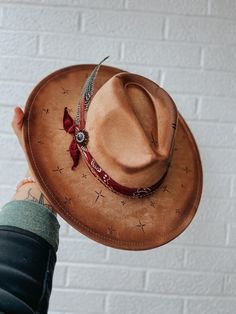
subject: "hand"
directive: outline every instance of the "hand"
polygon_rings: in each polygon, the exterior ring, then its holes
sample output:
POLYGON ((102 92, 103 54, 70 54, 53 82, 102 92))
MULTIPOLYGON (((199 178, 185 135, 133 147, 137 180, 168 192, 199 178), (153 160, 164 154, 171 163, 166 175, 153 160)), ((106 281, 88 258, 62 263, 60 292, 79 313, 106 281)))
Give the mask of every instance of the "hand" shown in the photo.
MULTIPOLYGON (((25 153, 25 148, 23 136, 23 125, 24 113, 22 109, 18 106, 14 108, 14 115, 12 121, 12 127, 15 133, 22 148, 25 153)), ((28 176, 32 176, 30 170, 28 169, 26 174, 27 178, 28 176)))
MULTIPOLYGON (((19 200, 30 200, 36 202, 38 202, 47 207, 48 207, 49 210, 53 211, 53 209, 50 203, 46 198, 38 186, 36 181, 36 185, 35 183, 29 183, 22 186, 18 189, 13 197, 14 200, 18 199, 19 200)), ((25 148, 23 136, 23 124, 24 114, 23 110, 19 107, 18 106, 14 108, 14 115, 12 121, 12 127, 24 152, 25 152, 25 148)), ((28 177, 32 177, 32 175, 29 169, 28 170, 26 176, 28 177)))
POLYGON ((24 114, 23 110, 19 107, 18 106, 14 108, 14 115, 12 121, 12 127, 16 135, 23 150, 25 151, 24 143, 23 138, 23 122, 24 114))
MULTIPOLYGON (((12 127, 15 133, 22 148, 25 153, 25 149, 23 137, 23 127, 24 113, 22 109, 18 106, 14 108, 14 115, 12 121, 12 127)), ((27 177, 31 176, 30 170, 28 168, 26 175, 27 177)))

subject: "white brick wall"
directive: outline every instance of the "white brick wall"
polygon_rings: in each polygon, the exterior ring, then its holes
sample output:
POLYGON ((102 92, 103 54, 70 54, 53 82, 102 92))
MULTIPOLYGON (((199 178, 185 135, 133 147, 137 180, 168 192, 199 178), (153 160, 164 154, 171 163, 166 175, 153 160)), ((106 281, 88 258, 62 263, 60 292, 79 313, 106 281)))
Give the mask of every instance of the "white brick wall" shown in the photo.
POLYGON ((77 233, 61 220, 60 246, 50 307, 50 314, 219 314, 236 314, 236 110, 236 0, 1 0, 0 5, 0 182, 0 206, 8 201, 14 190, 15 183, 25 174, 26 162, 10 127, 13 106, 17 104, 23 106, 34 84, 53 70, 76 63, 97 63, 103 56, 110 55, 109 64, 145 75, 159 83, 171 93, 180 111, 189 123, 199 144, 204 170, 204 188, 202 201, 195 219, 186 231, 174 241, 158 249, 141 252, 131 252, 112 249, 98 244, 77 233))

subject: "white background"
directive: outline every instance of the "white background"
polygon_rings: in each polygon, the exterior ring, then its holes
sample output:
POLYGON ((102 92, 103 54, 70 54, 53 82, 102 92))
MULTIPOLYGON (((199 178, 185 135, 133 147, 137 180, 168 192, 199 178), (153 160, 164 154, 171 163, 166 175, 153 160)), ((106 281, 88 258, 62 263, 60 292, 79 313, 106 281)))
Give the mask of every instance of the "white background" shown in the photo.
POLYGON ((180 111, 189 123, 199 145, 204 168, 204 189, 201 204, 194 220, 187 230, 173 242, 158 249, 142 252, 128 252, 107 248, 80 235, 61 221, 60 245, 49 314, 63 313, 94 314, 104 313, 109 314, 236 314, 236 308, 236 117, 236 1, 228 0, 89 0, 1 0, 0 5, 0 188, 0 204, 7 202, 14 191, 15 184, 25 175, 26 164, 10 125, 13 106, 17 104, 23 106, 33 86, 46 75, 59 68, 77 63, 98 63, 105 55, 111 55, 107 63, 149 77, 165 88, 173 97, 180 111))

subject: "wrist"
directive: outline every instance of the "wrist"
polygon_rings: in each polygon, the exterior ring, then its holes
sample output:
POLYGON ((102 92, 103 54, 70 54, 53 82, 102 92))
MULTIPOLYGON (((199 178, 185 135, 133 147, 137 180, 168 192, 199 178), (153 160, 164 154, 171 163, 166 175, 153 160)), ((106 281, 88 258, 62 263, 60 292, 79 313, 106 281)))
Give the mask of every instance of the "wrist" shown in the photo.
POLYGON ((36 182, 33 178, 32 176, 28 176, 26 177, 19 182, 16 187, 16 192, 18 192, 23 185, 32 183, 36 183, 36 182))
POLYGON ((40 204, 48 208, 49 211, 56 215, 52 205, 42 192, 36 181, 31 177, 26 177, 17 184, 17 188, 15 193, 12 198, 12 200, 21 200, 32 201, 40 204))

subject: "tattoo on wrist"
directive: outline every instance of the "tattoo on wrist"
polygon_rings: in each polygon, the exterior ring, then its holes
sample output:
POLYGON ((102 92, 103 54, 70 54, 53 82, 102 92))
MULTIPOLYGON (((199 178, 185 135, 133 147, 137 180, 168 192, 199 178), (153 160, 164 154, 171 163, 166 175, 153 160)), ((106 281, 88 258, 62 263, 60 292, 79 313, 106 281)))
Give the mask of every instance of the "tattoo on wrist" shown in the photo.
POLYGON ((37 197, 33 196, 32 191, 31 193, 32 188, 30 188, 27 193, 27 197, 24 199, 27 200, 33 201, 47 207, 50 211, 54 213, 53 207, 49 204, 46 201, 46 200, 45 196, 41 192, 39 198, 35 198, 37 197))

